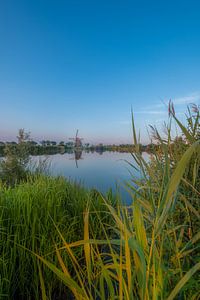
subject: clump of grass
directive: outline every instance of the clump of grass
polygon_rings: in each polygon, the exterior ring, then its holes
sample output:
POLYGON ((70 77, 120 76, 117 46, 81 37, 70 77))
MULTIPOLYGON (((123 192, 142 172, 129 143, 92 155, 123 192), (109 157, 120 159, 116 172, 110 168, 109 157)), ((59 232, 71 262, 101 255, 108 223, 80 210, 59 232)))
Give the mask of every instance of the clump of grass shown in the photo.
MULTIPOLYGON (((106 220, 110 223, 109 218, 99 194, 94 191, 88 191, 81 186, 73 183, 67 182, 63 177, 53 178, 46 176, 34 176, 30 176, 26 182, 18 184, 13 188, 1 185, 0 192, 0 251, 1 255, 0 264, 0 299, 41 299, 40 286, 41 274, 45 275, 45 285, 48 291, 48 299, 53 299, 55 294, 61 295, 66 289, 61 285, 56 276, 52 276, 52 273, 46 268, 45 270, 42 265, 38 274, 38 266, 37 259, 24 249, 38 253, 56 264, 58 263, 58 259, 55 255, 54 243, 60 243, 58 234, 54 224, 60 229, 68 243, 72 243, 82 238, 84 224, 83 217, 83 213, 88 206, 91 212, 95 208, 101 216, 101 220, 106 220)), ((98 218, 91 213, 91 226, 93 223, 93 233, 96 238, 102 238, 102 231, 99 225, 98 218)), ((71 272, 72 268, 70 259, 65 254, 65 262, 71 272)), ((77 257, 82 257, 82 249, 76 248, 75 252, 77 257)), ((110 202, 113 206, 116 199, 110 197, 110 202)))

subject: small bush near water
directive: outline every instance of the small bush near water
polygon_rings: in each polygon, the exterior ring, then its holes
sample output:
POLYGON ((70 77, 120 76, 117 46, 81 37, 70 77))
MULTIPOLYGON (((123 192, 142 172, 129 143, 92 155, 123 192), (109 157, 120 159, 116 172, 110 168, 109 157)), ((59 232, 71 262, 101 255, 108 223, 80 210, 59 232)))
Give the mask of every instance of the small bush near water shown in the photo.
POLYGON ((24 129, 20 129, 17 137, 18 143, 12 144, 6 144, 4 151, 5 158, 4 159, 0 161, 0 179, 8 185, 12 186, 17 183, 26 178, 28 174, 29 173, 28 168, 30 161, 30 154, 29 133, 24 132, 24 129))
POLYGON ((154 137, 159 144, 159 148, 148 163, 143 159, 139 149, 139 142, 136 136, 133 121, 133 134, 136 152, 132 156, 143 176, 142 180, 132 179, 132 183, 127 183, 127 187, 133 199, 132 205, 128 207, 122 206, 111 197, 104 197, 96 191, 90 192, 67 182, 61 178, 54 179, 40 176, 32 179, 13 188, 1 187, 0 212, 0 249, 1 253, 0 266, 0 294, 2 299, 113 299, 137 299, 141 300, 162 299, 199 299, 200 271, 200 167, 200 117, 198 107, 194 106, 188 113, 186 127, 177 119, 172 103, 169 107, 169 123, 166 127, 166 137, 161 136, 157 129, 152 127, 154 137), (173 120, 178 125, 182 133, 181 137, 173 139, 171 135, 171 126, 173 120))

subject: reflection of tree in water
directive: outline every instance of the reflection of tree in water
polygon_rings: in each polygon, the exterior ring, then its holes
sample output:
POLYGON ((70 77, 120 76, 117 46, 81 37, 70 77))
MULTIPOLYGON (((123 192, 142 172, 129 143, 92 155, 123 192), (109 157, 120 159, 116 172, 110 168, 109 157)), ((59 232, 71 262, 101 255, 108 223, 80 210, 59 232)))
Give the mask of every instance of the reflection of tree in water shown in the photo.
POLYGON ((97 148, 96 151, 98 154, 102 155, 104 151, 102 148, 97 148))
POLYGON ((65 148, 66 147, 62 146, 60 148, 60 154, 65 154, 65 148))
POLYGON ((72 154, 74 152, 72 148, 70 148, 66 150, 65 153, 72 154))

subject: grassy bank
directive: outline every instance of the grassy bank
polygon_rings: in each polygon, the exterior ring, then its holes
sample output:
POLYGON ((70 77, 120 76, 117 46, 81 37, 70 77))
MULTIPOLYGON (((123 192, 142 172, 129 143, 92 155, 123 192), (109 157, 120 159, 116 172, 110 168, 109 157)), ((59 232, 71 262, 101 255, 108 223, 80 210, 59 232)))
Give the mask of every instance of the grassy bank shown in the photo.
POLYGON ((161 136, 157 129, 152 127, 154 137, 159 145, 157 150, 148 163, 142 158, 133 122, 133 135, 136 152, 132 156, 138 168, 142 174, 142 180, 138 180, 133 177, 126 187, 130 191, 133 201, 130 207, 121 206, 119 200, 111 196, 103 196, 96 191, 88 191, 83 188, 65 181, 63 178, 53 178, 41 176, 31 177, 25 182, 11 188, 1 186, 0 211, 0 249, 1 253, 0 266, 0 294, 2 299, 78 299, 137 299, 141 300, 162 299, 199 299, 200 269, 200 154, 200 132, 199 111, 197 107, 193 107, 193 112, 189 111, 185 127, 176 117, 173 107, 170 103, 169 108, 170 117, 165 136, 161 136), (172 120, 180 128, 182 135, 178 138, 172 138, 171 133, 172 120))
MULTIPOLYGON (((87 207, 92 211, 98 211, 100 220, 112 224, 112 222, 106 213, 102 200, 98 193, 94 191, 88 191, 78 185, 69 183, 64 178, 53 178, 40 176, 38 177, 30 177, 28 182, 19 184, 14 188, 1 187, 0 208, 0 251, 1 255, 0 266, 0 299, 41 299, 40 294, 40 283, 39 279, 37 259, 26 250, 25 248, 40 254, 51 260, 56 264, 57 262, 54 251, 54 243, 61 244, 54 222, 62 232, 66 240, 71 243, 83 238, 83 213, 87 207)), ((44 271, 47 288, 49 295, 59 295, 63 289, 57 278, 46 268, 44 271)), ((97 217, 91 215, 91 224, 95 238, 102 238, 103 234, 97 217)), ((77 249, 76 254, 78 257, 82 257, 82 249, 77 249)), ((65 261, 71 270, 69 259, 66 254, 65 261)), ((114 199, 110 196, 110 202, 114 207, 114 199)))

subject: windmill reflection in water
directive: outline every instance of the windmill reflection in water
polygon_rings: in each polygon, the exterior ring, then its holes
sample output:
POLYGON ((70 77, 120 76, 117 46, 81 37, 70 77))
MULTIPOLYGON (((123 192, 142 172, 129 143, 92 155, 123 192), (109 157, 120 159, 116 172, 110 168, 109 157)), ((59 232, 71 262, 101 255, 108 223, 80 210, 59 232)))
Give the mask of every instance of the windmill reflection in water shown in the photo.
POLYGON ((78 135, 78 129, 77 129, 75 138, 71 138, 69 139, 74 141, 74 158, 71 158, 75 160, 76 166, 78 169, 78 160, 83 159, 82 156, 82 142, 83 138, 79 138, 78 135))
POLYGON ((83 153, 82 149, 74 149, 74 157, 69 159, 71 160, 75 160, 76 167, 78 168, 78 160, 83 159, 84 159, 82 156, 82 151, 83 153))

